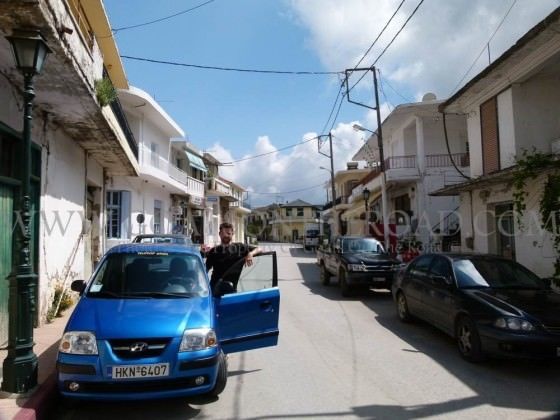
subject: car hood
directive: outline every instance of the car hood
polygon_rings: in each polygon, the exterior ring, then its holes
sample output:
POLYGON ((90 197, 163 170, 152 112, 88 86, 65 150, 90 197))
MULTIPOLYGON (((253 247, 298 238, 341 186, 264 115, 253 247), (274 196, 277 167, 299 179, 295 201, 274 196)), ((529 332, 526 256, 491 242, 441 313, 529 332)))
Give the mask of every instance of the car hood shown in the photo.
POLYGON ((389 263, 394 264, 398 264, 398 261, 386 255, 373 253, 361 252, 359 253, 350 253, 342 255, 345 261, 350 264, 361 264, 363 263, 367 265, 385 264, 389 263))
POLYGON ((523 290, 501 289, 486 289, 484 290, 468 290, 469 293, 486 302, 506 312, 519 316, 527 314, 537 319, 546 325, 551 325, 560 326, 560 295, 550 290, 523 290))
POLYGON ((212 316, 213 312, 211 298, 182 298, 162 299, 158 298, 144 299, 112 299, 84 297, 80 300, 71 317, 66 328, 67 331, 93 331, 98 339, 127 338, 146 337, 176 337, 181 336, 186 328, 213 327, 212 316))

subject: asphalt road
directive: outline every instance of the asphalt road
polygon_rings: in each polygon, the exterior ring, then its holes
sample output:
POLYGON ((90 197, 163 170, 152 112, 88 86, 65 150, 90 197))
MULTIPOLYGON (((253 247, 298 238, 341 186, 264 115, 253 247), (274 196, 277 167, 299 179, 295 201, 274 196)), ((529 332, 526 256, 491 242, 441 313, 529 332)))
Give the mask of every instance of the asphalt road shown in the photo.
POLYGON ((230 355, 228 386, 218 400, 170 400, 153 402, 115 403, 82 403, 72 408, 60 405, 52 419, 183 419, 187 418, 214 419, 363 419, 402 419, 434 417, 512 419, 560 418, 560 363, 491 360, 475 366, 460 359, 452 339, 424 323, 403 324, 398 321, 390 293, 381 291, 350 298, 342 298, 336 286, 324 287, 319 283, 319 273, 314 254, 296 246, 268 244, 266 249, 274 248, 278 251, 279 285, 281 292, 280 337, 278 347, 230 355))

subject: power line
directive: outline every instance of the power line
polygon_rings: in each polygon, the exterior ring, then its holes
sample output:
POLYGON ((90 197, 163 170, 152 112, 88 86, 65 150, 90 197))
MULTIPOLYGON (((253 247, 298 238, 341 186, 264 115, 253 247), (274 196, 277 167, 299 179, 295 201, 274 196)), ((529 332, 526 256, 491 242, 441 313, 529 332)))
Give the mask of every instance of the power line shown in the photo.
POLYGON ((126 30, 145 26, 149 25, 166 20, 170 19, 172 18, 189 12, 204 6, 215 1, 216 0, 208 0, 208 1, 193 7, 162 18, 157 19, 150 21, 134 25, 127 26, 113 29, 114 34, 115 33, 126 30))
POLYGON ((467 71, 451 92, 453 94, 462 83, 471 71, 494 37, 517 2, 517 0, 514 0, 504 16, 497 27, 494 31, 490 38, 485 44, 481 51, 475 59, 467 71))
POLYGON ((382 81, 380 80, 384 80, 384 82, 390 89, 404 100, 407 102, 413 102, 413 100, 409 98, 404 96, 400 93, 388 82, 386 78, 382 79, 382 78, 381 69, 377 69, 379 70, 379 74, 380 82, 382 81))
POLYGON ((325 131, 330 121, 338 102, 339 98, 340 98, 342 102, 344 99, 344 95, 341 96, 342 91, 344 86, 341 82, 338 93, 328 118, 324 125, 322 130, 321 131, 322 135, 325 131))
POLYGON ((393 14, 387 22, 381 31, 373 42, 363 55, 362 57, 355 66, 353 70, 355 70, 366 57, 379 39, 398 12, 406 0, 402 0, 401 2, 393 14))
POLYGON ((250 191, 248 192, 252 194, 265 195, 271 195, 288 194, 305 191, 313 189, 320 187, 323 187, 324 183, 323 181, 323 183, 301 189, 289 191, 279 192, 258 192, 250 191))
POLYGON ((298 75, 327 75, 340 74, 344 72, 331 72, 309 71, 288 71, 268 70, 250 69, 234 68, 218 66, 208 66, 176 62, 137 57, 121 55, 121 58, 154 63, 193 68, 214 70, 239 72, 254 73, 298 75))
MULTIPOLYGON (((425 0, 421 0, 413 11, 404 23, 391 40, 383 50, 377 57, 370 67, 373 67, 380 59, 385 53, 395 40, 402 31, 406 26, 411 19, 416 13, 419 8, 425 0)), ((368 72, 364 72, 364 74, 360 78, 348 91, 348 93, 364 78, 367 73, 368 72)))
POLYGON ((224 165, 234 164, 235 163, 253 159, 264 156, 277 153, 281 151, 301 145, 311 141, 314 140, 318 139, 318 137, 314 137, 309 139, 308 139, 301 142, 284 147, 270 152, 264 153, 257 155, 251 156, 244 158, 227 162, 223 162, 224 165))

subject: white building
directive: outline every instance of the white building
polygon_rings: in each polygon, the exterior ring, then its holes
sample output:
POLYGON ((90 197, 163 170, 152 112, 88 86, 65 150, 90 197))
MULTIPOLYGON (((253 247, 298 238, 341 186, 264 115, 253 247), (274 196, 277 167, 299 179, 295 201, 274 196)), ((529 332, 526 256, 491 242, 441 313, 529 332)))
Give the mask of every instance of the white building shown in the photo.
MULTIPOLYGON (((437 101, 434 94, 426 94, 421 102, 398 105, 382 123, 383 152, 385 165, 387 214, 391 230, 399 237, 413 236, 422 243, 424 249, 442 249, 442 239, 457 232, 459 221, 452 214, 458 210, 459 200, 455 197, 433 197, 428 194, 447 185, 456 183, 463 179, 462 174, 469 176, 469 164, 467 148, 466 117, 457 115, 446 116, 447 139, 444 131, 442 115, 438 111, 438 106, 443 101, 437 101)), ((375 216, 368 215, 368 219, 382 221, 382 173, 379 169, 379 151, 377 134, 373 134, 355 155, 353 160, 365 160, 373 170, 353 189, 349 202, 353 205, 343 216, 348 220, 352 233, 364 233, 364 219, 362 215, 365 210, 363 191, 366 187, 370 192, 368 207, 375 216)))
POLYGON ((17 261, 18 254, 12 253, 19 200, 23 111, 22 106, 22 77, 16 68, 6 36, 19 28, 40 28, 52 52, 48 55, 42 72, 34 78, 35 94, 32 135, 32 222, 31 259, 37 276, 36 323, 42 323, 53 304, 53 290, 56 285, 69 285, 72 280, 89 277, 94 261, 103 253, 105 177, 134 176, 138 173, 136 140, 127 131, 118 101, 103 106, 96 94, 96 81, 108 78, 116 88, 129 88, 114 38, 104 36, 112 30, 100 0, 81 2, 58 0, 0 2, 0 70, 3 76, 0 80, 0 195, 0 323, 0 347, 6 342, 8 319, 8 283, 5 279, 17 261))
POLYGON ((468 135, 472 180, 438 191, 438 195, 456 195, 460 197, 460 213, 462 221, 461 250, 497 254, 515 259, 541 276, 552 276, 557 255, 553 248, 550 234, 540 227, 539 204, 548 173, 545 169, 537 179, 527 179, 524 192, 526 208, 520 220, 514 213, 514 190, 512 186, 513 174, 516 168, 516 159, 522 156, 524 150, 546 153, 560 153, 560 78, 560 7, 521 38, 508 50, 439 107, 446 113, 462 113, 467 115, 468 135))
POLYGON ((193 147, 184 139, 185 133, 148 93, 131 86, 128 90, 119 90, 119 98, 123 106, 130 129, 138 142, 139 154, 139 177, 116 176, 107 178, 106 190, 107 204, 107 222, 106 226, 107 248, 123 242, 130 242, 133 237, 141 233, 183 233, 193 237, 202 228, 202 222, 196 227, 195 220, 201 210, 204 199, 204 178, 206 169, 193 147), (138 215, 144 215, 143 223, 138 222, 138 215))

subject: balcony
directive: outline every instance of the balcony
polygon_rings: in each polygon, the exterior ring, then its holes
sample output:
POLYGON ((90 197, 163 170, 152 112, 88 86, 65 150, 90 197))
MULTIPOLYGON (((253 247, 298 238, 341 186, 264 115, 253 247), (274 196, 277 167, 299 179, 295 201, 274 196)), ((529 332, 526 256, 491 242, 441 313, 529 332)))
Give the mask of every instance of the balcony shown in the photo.
POLYGON ((140 171, 143 176, 147 176, 160 182, 164 182, 173 186, 174 188, 173 193, 186 194, 199 197, 204 197, 204 182, 196 179, 190 176, 185 172, 179 168, 171 164, 164 158, 158 155, 153 155, 145 159, 141 164, 140 171))
POLYGON ((234 192, 230 184, 222 180, 217 177, 211 177, 206 179, 207 195, 219 196, 230 202, 234 202, 238 201, 238 198, 234 196, 234 192))
MULTIPOLYGON (((40 77, 36 78, 35 87, 36 95, 35 106, 37 114, 48 113, 50 121, 63 128, 66 134, 104 168, 109 176, 137 176, 138 164, 134 149, 135 143, 132 138, 127 138, 114 110, 108 106, 101 106, 96 98, 94 82, 103 77, 104 66, 110 69, 111 81, 119 88, 127 87, 127 83, 114 40, 94 37, 104 31, 111 32, 101 1, 83 2, 73 1, 69 4, 66 0, 51 0, 0 2, 0 25, 6 34, 23 25, 20 17, 26 16, 25 26, 41 28, 52 52, 48 57, 40 77), (62 24, 75 34, 71 36, 60 30, 62 24), (88 20, 92 15, 98 18, 88 20)), ((22 80, 11 59, 0 62, 0 70, 8 80, 22 80)), ((6 41, 0 47, 0 57, 12 56, 6 41)))
POLYGON ((458 153, 450 155, 448 154, 426 155, 426 168, 439 168, 454 167, 453 163, 459 167, 466 167, 470 166, 469 157, 469 153, 458 153))

